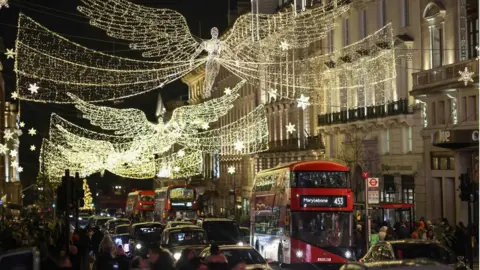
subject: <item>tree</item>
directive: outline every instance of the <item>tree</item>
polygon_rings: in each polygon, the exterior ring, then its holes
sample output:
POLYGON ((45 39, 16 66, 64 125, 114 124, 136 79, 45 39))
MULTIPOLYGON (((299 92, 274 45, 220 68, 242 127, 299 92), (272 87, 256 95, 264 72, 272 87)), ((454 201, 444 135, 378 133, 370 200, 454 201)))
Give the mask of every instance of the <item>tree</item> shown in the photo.
POLYGON ((84 207, 80 208, 83 210, 84 209, 89 210, 93 209, 92 204, 92 194, 90 190, 89 186, 86 179, 84 179, 83 181, 84 199, 83 197, 84 203, 84 207))

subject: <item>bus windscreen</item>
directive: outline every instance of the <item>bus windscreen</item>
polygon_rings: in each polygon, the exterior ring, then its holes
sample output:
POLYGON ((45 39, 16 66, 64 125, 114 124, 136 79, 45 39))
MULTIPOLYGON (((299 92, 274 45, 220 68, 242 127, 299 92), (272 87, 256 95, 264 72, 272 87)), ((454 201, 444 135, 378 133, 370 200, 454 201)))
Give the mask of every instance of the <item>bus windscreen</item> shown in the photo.
POLYGON ((169 199, 172 201, 191 201, 195 200, 195 194, 194 189, 181 187, 177 187, 179 188, 174 188, 170 189, 169 194, 169 199))
POLYGON ((294 177, 291 177, 291 187, 296 188, 348 188, 348 177, 346 172, 334 171, 335 172, 315 171, 297 171, 292 173, 294 177))

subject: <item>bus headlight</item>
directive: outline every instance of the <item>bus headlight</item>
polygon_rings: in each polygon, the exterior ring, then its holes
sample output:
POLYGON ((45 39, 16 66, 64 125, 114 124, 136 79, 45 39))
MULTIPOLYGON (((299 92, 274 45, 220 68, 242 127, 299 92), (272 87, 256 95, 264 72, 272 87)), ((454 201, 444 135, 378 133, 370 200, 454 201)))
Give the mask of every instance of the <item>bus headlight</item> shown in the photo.
POLYGON ((237 245, 239 246, 243 246, 245 244, 242 242, 238 242, 237 245))
POLYGON ((296 252, 296 257, 298 258, 302 258, 304 255, 303 251, 299 250, 297 251, 296 252))
POLYGON ((352 253, 350 251, 346 251, 344 255, 345 255, 345 258, 350 259, 352 257, 352 253))
POLYGON ((177 252, 173 255, 173 256, 175 260, 179 260, 181 256, 181 253, 177 252))
POLYGON ((140 244, 136 244, 136 249, 141 249, 142 245, 140 244))

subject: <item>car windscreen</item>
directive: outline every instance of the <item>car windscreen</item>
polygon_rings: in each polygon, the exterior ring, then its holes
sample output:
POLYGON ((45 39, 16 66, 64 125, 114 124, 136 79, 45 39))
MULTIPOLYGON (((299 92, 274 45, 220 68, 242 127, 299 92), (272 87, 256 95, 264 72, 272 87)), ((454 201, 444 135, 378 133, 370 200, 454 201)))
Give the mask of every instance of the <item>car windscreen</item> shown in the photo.
POLYGON ((129 233, 129 226, 117 226, 115 229, 115 234, 124 234, 129 233))
POLYGON ((226 257, 228 261, 229 266, 232 268, 236 265, 241 262, 245 262, 247 265, 254 264, 266 264, 266 261, 264 259, 256 250, 252 249, 222 249, 221 251, 226 257))
POLYGON ((187 230, 183 230, 181 231, 173 231, 169 233, 169 235, 168 244, 172 246, 194 245, 203 245, 207 244, 207 238, 204 232, 200 230, 193 230, 189 231, 187 230))
POLYGON ((401 260, 408 259, 416 259, 425 258, 440 262, 446 264, 451 264, 456 263, 457 259, 454 252, 438 244, 432 243, 417 243, 413 244, 405 243, 400 243, 396 244, 391 244, 396 258, 401 260))
POLYGON ((151 225, 147 226, 137 226, 135 229, 135 236, 140 240, 150 242, 157 241, 161 238, 162 229, 161 225, 151 225))
POLYGON ((108 220, 111 220, 109 219, 97 219, 96 224, 97 226, 101 226, 105 224, 108 220))
POLYGON ((204 221, 202 226, 207 234, 209 240, 216 242, 232 243, 236 244, 240 239, 240 235, 238 226, 235 222, 231 221, 204 221))

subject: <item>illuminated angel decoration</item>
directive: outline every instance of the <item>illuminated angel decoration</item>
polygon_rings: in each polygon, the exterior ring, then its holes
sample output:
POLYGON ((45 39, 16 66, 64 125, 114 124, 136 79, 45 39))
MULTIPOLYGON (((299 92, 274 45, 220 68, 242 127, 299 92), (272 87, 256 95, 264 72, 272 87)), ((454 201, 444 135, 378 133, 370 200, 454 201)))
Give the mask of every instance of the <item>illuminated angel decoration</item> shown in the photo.
POLYGON ((306 48, 313 43, 326 37, 327 33, 335 27, 336 23, 350 8, 350 0, 332 0, 327 5, 312 7, 298 13, 294 10, 272 14, 246 14, 239 17, 231 29, 219 38, 217 28, 211 30, 212 38, 208 40, 199 40, 192 36, 185 19, 181 14, 173 10, 151 8, 135 4, 125 0, 82 0, 83 5, 77 9, 91 19, 90 24, 106 31, 109 36, 129 41, 131 49, 143 51, 142 56, 151 60, 136 60, 119 57, 88 49, 46 29, 26 16, 21 15, 19 21, 19 31, 16 47, 16 68, 20 98, 27 100, 60 103, 72 103, 66 93, 70 92, 88 102, 119 99, 156 89, 183 76, 201 65, 205 65, 204 97, 209 97, 220 67, 224 67, 250 83, 264 88, 266 83, 270 85, 281 85, 291 92, 287 95, 298 97, 298 92, 315 89, 319 81, 311 79, 319 75, 312 67, 313 62, 303 59, 294 59, 292 51, 301 48, 306 48), (35 82, 39 87, 38 93, 32 94, 24 87, 35 82), (203 51, 207 51, 207 56, 198 58, 203 51), (293 68, 302 70, 300 72, 292 72, 293 68))
POLYGON ((186 171, 191 173, 200 168, 202 153, 212 153, 220 151, 224 154, 234 154, 239 155, 256 153, 267 149, 268 131, 264 107, 260 106, 242 118, 229 125, 214 129, 203 131, 205 123, 211 123, 216 121, 233 107, 233 103, 239 96, 239 90, 246 81, 241 81, 232 89, 230 94, 195 105, 185 106, 176 109, 168 121, 160 117, 158 123, 149 122, 142 111, 135 109, 118 109, 90 104, 70 94, 77 107, 91 123, 114 134, 99 133, 84 129, 54 114, 51 118, 49 139, 44 141, 42 150, 46 158, 45 162, 52 175, 60 174, 65 168, 75 168, 87 175, 97 172, 107 170, 124 177, 141 178, 151 178, 162 168, 168 165, 172 173, 178 175, 185 175, 186 171), (172 155, 173 145, 183 146, 182 155, 178 153, 172 155), (245 146, 239 150, 234 147, 239 141, 245 146))

